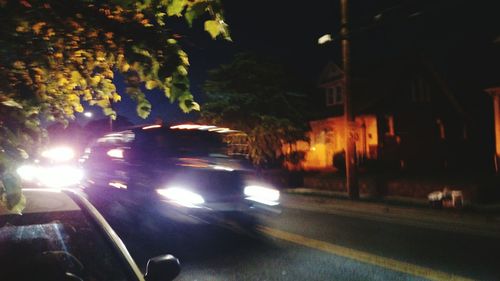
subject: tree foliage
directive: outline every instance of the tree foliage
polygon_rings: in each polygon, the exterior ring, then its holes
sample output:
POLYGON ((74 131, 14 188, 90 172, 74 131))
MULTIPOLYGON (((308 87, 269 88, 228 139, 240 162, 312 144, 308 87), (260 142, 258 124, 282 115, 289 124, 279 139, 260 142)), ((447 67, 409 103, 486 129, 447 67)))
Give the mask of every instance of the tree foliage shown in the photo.
POLYGON ((83 112, 83 102, 101 107, 106 115, 117 116, 111 105, 121 100, 122 93, 118 93, 113 82, 114 74, 119 73, 125 78, 126 92, 137 104, 137 114, 143 118, 147 117, 151 109, 151 105, 141 90, 142 85, 148 89, 159 89, 173 102, 177 102, 183 111, 200 110, 189 90, 188 71, 189 61, 179 42, 181 36, 172 29, 184 21, 191 26, 196 18, 204 20, 204 28, 213 38, 220 37, 229 39, 228 29, 224 22, 219 0, 80 0, 70 1, 48 0, 0 0, 0 110, 0 171, 1 175, 0 196, 11 208, 19 196, 13 201, 7 198, 18 185, 12 174, 12 163, 21 159, 40 139, 39 121, 41 117, 51 121, 63 120, 74 117, 75 112, 83 112))
POLYGON ((224 126, 243 131, 248 135, 250 144, 250 156, 255 164, 268 165, 278 162, 283 156, 282 150, 283 144, 295 142, 296 140, 303 139, 307 124, 306 119, 306 88, 298 83, 299 79, 288 72, 282 65, 249 53, 243 53, 235 56, 233 61, 210 71, 204 89, 207 95, 207 101, 203 106, 201 113, 202 121, 224 126))

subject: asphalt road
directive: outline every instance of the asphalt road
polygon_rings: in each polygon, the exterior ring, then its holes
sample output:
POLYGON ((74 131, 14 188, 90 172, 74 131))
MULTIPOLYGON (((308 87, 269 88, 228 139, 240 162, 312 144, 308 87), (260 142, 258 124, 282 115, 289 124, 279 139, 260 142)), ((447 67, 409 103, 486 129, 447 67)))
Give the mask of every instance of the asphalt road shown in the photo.
POLYGON ((125 243, 140 267, 144 269, 148 258, 162 254, 171 253, 181 259, 182 271, 177 280, 384 280, 500 280, 500 239, 438 230, 355 217, 294 209, 284 209, 281 215, 262 218, 259 234, 247 235, 226 229, 212 226, 182 226, 144 214, 132 213, 120 206, 107 206, 107 210, 102 210, 125 243))

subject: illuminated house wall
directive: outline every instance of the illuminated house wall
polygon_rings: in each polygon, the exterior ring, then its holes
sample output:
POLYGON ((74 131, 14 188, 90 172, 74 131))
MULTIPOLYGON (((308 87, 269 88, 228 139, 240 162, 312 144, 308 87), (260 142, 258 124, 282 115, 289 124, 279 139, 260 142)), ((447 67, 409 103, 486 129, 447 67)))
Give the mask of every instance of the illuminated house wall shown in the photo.
MULTIPOLYGON (((345 119, 342 117, 333 117, 325 119, 310 122, 311 130, 308 135, 309 137, 309 146, 305 153, 305 158, 302 164, 304 169, 333 169, 333 158, 335 154, 343 152, 345 148, 345 130, 346 132, 345 119)), ((377 159, 378 142, 377 121, 375 115, 364 115, 356 118, 356 149, 358 158, 369 159, 377 159)))
POLYGON ((493 106, 494 110, 494 121, 495 141, 495 158, 494 156, 495 164, 495 169, 497 173, 500 171, 500 87, 495 87, 497 88, 491 88, 486 90, 492 97, 493 106))

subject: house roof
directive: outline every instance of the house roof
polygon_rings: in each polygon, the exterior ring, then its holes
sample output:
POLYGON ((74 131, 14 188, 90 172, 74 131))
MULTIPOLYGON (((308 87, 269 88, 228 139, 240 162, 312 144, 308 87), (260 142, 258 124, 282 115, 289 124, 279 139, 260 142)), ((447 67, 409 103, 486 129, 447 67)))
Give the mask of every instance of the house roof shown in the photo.
MULTIPOLYGON (((406 94, 410 95, 411 84, 414 79, 420 78, 433 89, 432 93, 438 93, 444 96, 456 113, 463 116, 464 110, 460 103, 443 79, 428 60, 421 56, 416 57, 392 60, 383 65, 374 65, 370 67, 358 68, 354 65, 351 80, 352 104, 353 110, 356 114, 367 113, 383 110, 395 110, 398 104, 393 101, 400 99, 406 94)), ((342 83, 342 77, 343 73, 339 66, 331 60, 325 67, 319 79, 319 88, 325 88, 332 84, 338 83, 342 83)))
POLYGON ((325 67, 320 75, 318 82, 319 87, 324 87, 324 86, 336 81, 340 80, 343 76, 343 72, 341 68, 336 64, 332 61, 330 61, 325 67))

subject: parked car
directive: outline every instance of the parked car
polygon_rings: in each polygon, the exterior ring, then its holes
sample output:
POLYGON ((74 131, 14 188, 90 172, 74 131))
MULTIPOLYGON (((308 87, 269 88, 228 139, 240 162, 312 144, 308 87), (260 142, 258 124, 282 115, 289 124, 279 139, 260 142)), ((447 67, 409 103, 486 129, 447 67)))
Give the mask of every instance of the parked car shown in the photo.
POLYGON ((26 201, 26 207, 21 214, 12 213, 0 206, 0 274, 2 280, 18 280, 83 281, 81 280, 106 281, 173 280, 178 274, 180 270, 179 262, 175 257, 168 255, 156 257, 149 260, 145 277, 132 259, 123 243, 110 226, 94 207, 80 194, 74 190, 61 190, 38 188, 23 190, 26 201))
POLYGON ((201 223, 217 223, 244 226, 252 226, 255 222, 255 214, 262 212, 273 213, 279 212, 279 191, 254 176, 248 160, 244 156, 244 144, 234 141, 241 133, 230 129, 204 125, 180 125, 167 127, 160 125, 149 125, 136 127, 103 136, 87 149, 83 157, 83 164, 86 176, 85 189, 92 197, 99 197, 111 200, 122 200, 144 207, 148 210, 182 222, 201 223))

